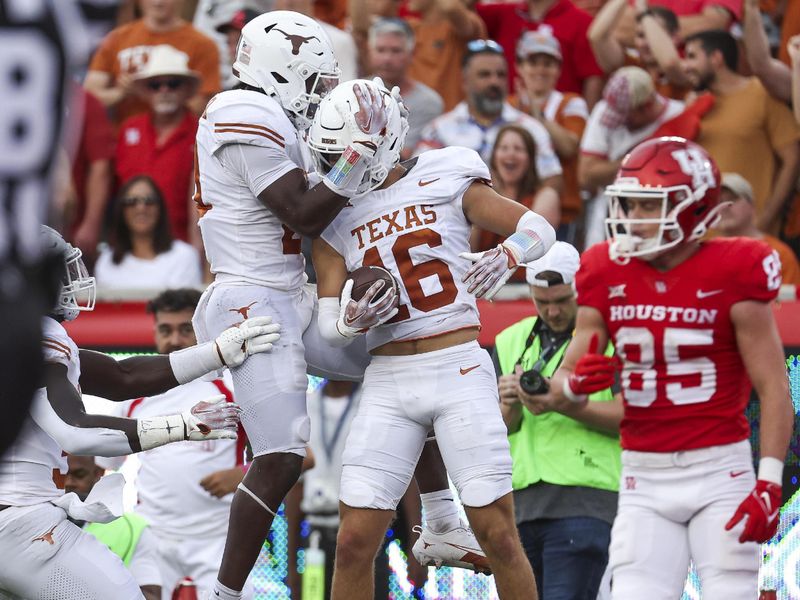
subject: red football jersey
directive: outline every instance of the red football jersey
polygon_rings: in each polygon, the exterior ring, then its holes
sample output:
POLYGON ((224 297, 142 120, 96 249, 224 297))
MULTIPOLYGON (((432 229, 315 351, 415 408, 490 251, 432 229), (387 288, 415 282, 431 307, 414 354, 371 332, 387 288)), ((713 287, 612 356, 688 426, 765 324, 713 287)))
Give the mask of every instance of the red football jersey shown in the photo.
POLYGON ((617 264, 609 258, 607 243, 596 244, 583 254, 576 280, 579 305, 593 307, 600 311, 617 350, 624 363, 621 380, 625 409, 621 427, 621 444, 624 449, 652 452, 670 452, 733 443, 749 437, 749 425, 743 413, 752 387, 739 353, 729 310, 735 303, 746 300, 769 302, 775 298, 781 283, 780 258, 767 244, 757 240, 742 238, 720 238, 704 242, 693 256, 667 272, 660 272, 645 261, 634 258, 626 265, 617 264))

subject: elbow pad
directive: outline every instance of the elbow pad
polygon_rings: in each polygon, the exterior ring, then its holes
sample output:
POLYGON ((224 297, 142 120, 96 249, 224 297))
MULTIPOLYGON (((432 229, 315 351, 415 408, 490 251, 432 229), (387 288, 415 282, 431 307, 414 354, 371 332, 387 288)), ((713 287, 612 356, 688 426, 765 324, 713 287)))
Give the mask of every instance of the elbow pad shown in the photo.
POLYGON ((325 297, 318 300, 318 324, 320 333, 323 338, 334 347, 344 347, 351 343, 353 337, 344 336, 339 329, 338 324, 340 313, 340 303, 338 298, 332 297, 325 297))
POLYGON ((520 266, 543 257, 556 241, 556 234, 554 228, 540 215, 531 211, 527 211, 522 215, 517 224, 515 232, 504 241, 503 245, 512 250, 520 266))
POLYGON ((109 457, 127 455, 133 452, 126 434, 122 430, 103 428, 83 428, 74 426, 67 423, 60 418, 50 404, 44 387, 38 391, 31 406, 30 413, 36 424, 55 440, 63 450, 72 454, 109 457))

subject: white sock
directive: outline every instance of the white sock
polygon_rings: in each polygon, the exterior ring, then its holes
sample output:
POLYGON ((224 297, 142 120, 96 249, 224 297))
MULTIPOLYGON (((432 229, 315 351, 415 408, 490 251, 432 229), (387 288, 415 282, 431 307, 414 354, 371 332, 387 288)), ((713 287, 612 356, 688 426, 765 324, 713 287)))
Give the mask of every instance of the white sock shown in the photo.
POLYGON ((459 527, 461 523, 454 499, 450 489, 445 489, 434 492, 421 494, 421 497, 426 527, 435 533, 443 533, 459 527))
POLYGON ((217 580, 214 585, 212 597, 211 595, 212 600, 240 600, 243 598, 241 590, 237 591, 229 588, 222 584, 217 580))

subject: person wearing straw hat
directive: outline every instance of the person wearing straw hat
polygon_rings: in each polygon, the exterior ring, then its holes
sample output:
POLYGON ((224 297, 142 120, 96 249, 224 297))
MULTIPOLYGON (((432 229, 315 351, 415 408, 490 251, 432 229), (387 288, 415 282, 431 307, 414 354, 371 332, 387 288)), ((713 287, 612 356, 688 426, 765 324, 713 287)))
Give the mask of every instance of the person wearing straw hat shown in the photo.
MULTIPOLYGON (((572 245, 558 241, 548 253, 528 266, 526 276, 538 315, 526 318, 502 331, 496 338, 493 357, 497 374, 502 415, 508 428, 512 459, 512 482, 517 527, 527 556, 533 568, 541 597, 549 600, 596 598, 607 563, 611 528, 616 514, 618 482, 621 467, 618 433, 622 412, 621 398, 609 388, 592 395, 589 402, 577 410, 574 403, 556 401, 548 389, 548 380, 558 367, 572 338, 578 307, 573 284, 579 265, 579 254, 572 245)), ((605 354, 612 355, 615 349, 609 343, 605 354)))
POLYGON ((116 175, 123 184, 134 176, 146 174, 154 180, 164 196, 172 233, 175 238, 186 241, 190 239, 190 231, 195 232, 195 211, 190 209, 194 165, 193 150, 198 120, 188 106, 188 102, 196 93, 200 83, 199 74, 188 67, 189 56, 167 44, 152 47, 149 61, 135 76, 133 87, 149 106, 148 112, 131 117, 122 124, 118 138, 116 154, 116 175))

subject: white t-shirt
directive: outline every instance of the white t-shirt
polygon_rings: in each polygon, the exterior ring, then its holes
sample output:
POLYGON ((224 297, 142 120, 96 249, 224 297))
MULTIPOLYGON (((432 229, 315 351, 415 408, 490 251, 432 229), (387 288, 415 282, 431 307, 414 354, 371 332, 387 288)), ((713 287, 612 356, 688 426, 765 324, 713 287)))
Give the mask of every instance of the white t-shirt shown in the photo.
POLYGON ((194 247, 180 240, 174 240, 171 249, 157 256, 152 261, 135 257, 130 254, 125 255, 119 265, 112 262, 112 251, 109 247, 101 250, 95 268, 95 274, 98 288, 102 290, 146 289, 160 290, 184 287, 199 287, 202 283, 202 275, 199 253, 194 247))

